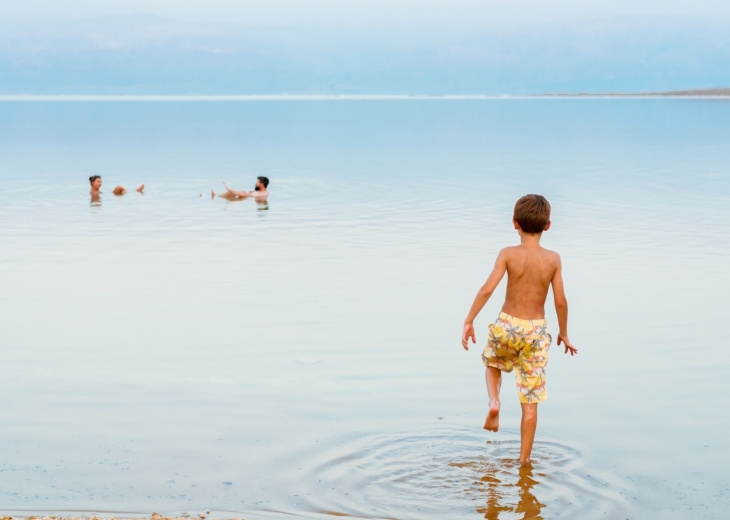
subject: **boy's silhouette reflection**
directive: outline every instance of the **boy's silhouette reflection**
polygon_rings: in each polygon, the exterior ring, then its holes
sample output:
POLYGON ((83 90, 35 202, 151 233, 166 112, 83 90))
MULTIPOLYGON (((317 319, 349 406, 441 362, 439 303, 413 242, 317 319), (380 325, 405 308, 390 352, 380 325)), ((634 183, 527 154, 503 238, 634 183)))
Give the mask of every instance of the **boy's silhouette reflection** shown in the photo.
POLYGON ((500 461, 485 466, 486 473, 480 478, 483 485, 482 489, 486 494, 486 506, 477 508, 477 512, 484 515, 485 520, 499 520, 500 514, 505 512, 522 514, 520 520, 527 519, 542 520, 541 511, 545 504, 540 503, 531 490, 539 483, 534 477, 532 465, 519 466, 519 480, 515 483, 504 482, 497 477, 499 473, 504 479, 505 473, 503 465, 513 464, 513 461, 500 461), (515 497, 511 487, 518 487, 518 499, 516 504, 512 503, 515 497))

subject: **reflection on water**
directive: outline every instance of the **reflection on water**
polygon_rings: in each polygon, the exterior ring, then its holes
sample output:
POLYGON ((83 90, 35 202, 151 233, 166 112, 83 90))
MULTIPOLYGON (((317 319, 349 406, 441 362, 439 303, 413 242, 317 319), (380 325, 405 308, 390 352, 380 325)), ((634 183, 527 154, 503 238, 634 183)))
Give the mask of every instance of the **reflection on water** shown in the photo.
POLYGON ((475 492, 477 496, 484 497, 485 506, 476 506, 476 511, 483 515, 486 520, 497 520, 507 518, 503 513, 517 513, 519 519, 543 519, 540 513, 546 504, 539 501, 535 494, 534 487, 539 484, 538 478, 545 477, 544 473, 537 473, 532 465, 521 465, 514 458, 494 459, 487 458, 476 462, 453 462, 453 466, 469 470, 477 476, 482 475, 476 483, 475 492))
MULTIPOLYGON (((590 505, 597 497, 592 493, 584 495, 578 491, 589 483, 575 471, 582 465, 580 453, 566 446, 555 443, 537 442, 535 447, 533 464, 524 466, 519 463, 519 444, 514 441, 488 441, 486 448, 479 457, 451 463, 453 467, 462 468, 472 481, 468 492, 476 503, 476 511, 489 520, 552 518, 560 513, 559 502, 567 495, 574 494, 581 497, 579 502, 571 504, 570 509, 572 514, 580 510, 590 511, 590 505), (554 484, 544 483, 549 477, 554 484)), ((621 501, 615 497, 606 495, 599 498, 603 510, 616 512, 621 509, 621 501)))
POLYGON ((517 485, 520 489, 520 500, 515 511, 524 515, 523 518, 543 518, 538 516, 545 505, 539 502, 536 497, 532 494, 531 490, 538 482, 533 479, 533 471, 531 466, 524 466, 519 469, 520 478, 517 485))
MULTIPOLYGON (((103 193, 101 192, 92 192, 90 196, 90 203, 91 207, 96 207, 101 206, 104 200, 103 193)), ((128 195, 128 190, 120 186, 117 186, 114 191, 110 192, 107 196, 109 197, 120 198, 128 195)), ((143 185, 136 190, 135 190, 138 196, 144 196, 145 192, 143 191, 144 185, 143 185)))
POLYGON ((545 504, 539 502, 531 489, 539 483, 535 478, 532 466, 517 466, 518 478, 516 482, 508 480, 503 481, 498 478, 500 471, 498 464, 509 466, 511 461, 502 461, 490 462, 481 471, 485 474, 481 478, 481 486, 478 494, 485 496, 486 506, 476 508, 477 512, 484 515, 486 520, 497 520, 506 518, 500 513, 507 513, 511 512, 518 513, 520 519, 544 519, 540 514, 545 504), (518 495, 516 499, 510 491, 516 486, 518 495))
MULTIPOLYGON (((228 205, 249 204, 251 203, 250 198, 224 198, 225 202, 224 209, 228 209, 228 205)), ((269 211, 269 199, 259 199, 253 198, 254 203, 257 211, 269 211)))

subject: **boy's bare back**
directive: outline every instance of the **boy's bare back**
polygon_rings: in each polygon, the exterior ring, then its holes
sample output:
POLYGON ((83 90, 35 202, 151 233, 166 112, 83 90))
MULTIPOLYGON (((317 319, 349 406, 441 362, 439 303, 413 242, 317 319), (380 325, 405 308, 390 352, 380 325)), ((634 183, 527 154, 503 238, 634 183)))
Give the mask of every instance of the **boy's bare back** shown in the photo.
POLYGON ((503 263, 507 276, 507 286, 505 300, 501 310, 506 313, 524 319, 543 319, 545 315, 544 307, 550 285, 560 273, 560 258, 558 254, 542 247, 538 244, 528 244, 504 248, 498 256, 497 264, 503 263))

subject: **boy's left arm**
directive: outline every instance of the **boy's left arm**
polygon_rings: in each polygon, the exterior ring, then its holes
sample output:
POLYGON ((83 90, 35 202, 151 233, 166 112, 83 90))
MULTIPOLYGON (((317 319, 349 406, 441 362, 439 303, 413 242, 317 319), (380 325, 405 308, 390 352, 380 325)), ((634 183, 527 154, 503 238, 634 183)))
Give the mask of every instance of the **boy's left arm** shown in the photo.
POLYGON ((567 299, 565 295, 562 274, 562 266, 559 256, 558 258, 556 269, 551 281, 555 305, 559 326, 559 333, 557 341, 559 346, 562 342, 565 346, 565 353, 570 352, 571 356, 577 354, 578 350, 574 347, 568 338, 567 326, 568 308, 567 299))

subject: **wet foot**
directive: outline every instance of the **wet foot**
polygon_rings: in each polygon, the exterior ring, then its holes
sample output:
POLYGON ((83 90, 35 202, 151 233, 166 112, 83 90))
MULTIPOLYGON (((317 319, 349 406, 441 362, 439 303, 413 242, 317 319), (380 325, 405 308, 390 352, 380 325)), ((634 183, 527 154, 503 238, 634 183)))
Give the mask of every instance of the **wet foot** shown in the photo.
POLYGON ((532 460, 528 458, 529 459, 524 460, 520 460, 520 466, 523 467, 528 466, 532 466, 532 460))
POLYGON ((139 186, 136 190, 138 192, 142 192, 144 189, 145 185, 143 184, 139 186))
POLYGON ((498 431, 499 425, 499 418, 500 402, 496 399, 490 403, 489 411, 483 427, 485 430, 494 431, 498 431))
POLYGON ((211 190, 211 199, 215 198, 216 194, 214 190, 212 188, 211 190))

